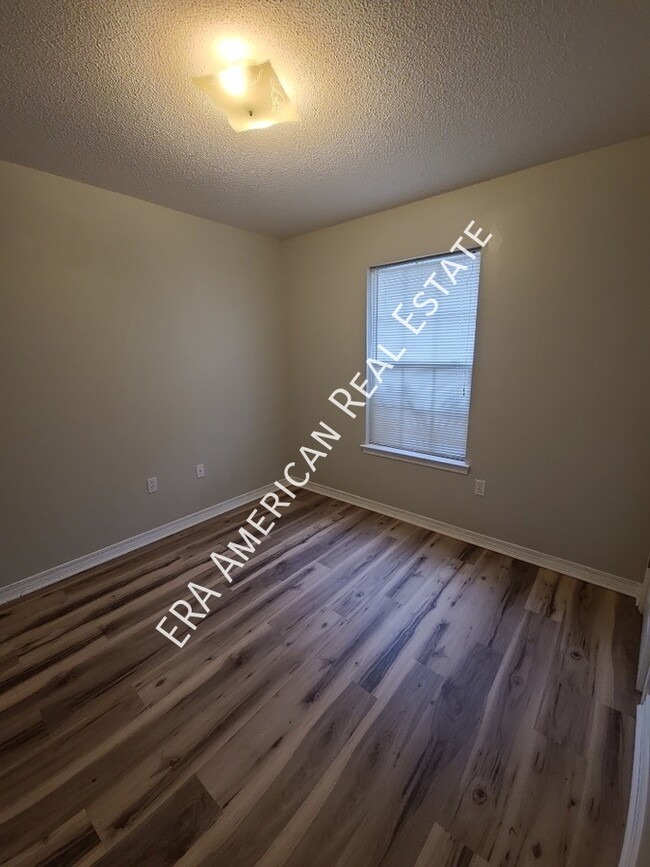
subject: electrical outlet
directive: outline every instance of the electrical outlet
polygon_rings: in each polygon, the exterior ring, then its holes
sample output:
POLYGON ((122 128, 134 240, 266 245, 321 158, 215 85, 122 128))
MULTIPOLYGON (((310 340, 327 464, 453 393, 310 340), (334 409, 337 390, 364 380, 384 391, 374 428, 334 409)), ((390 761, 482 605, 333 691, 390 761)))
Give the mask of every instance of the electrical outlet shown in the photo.
POLYGON ((147 479, 147 483, 148 491, 150 494, 158 491, 158 481, 157 477, 151 477, 147 479))
POLYGON ((475 483, 474 493, 479 496, 485 496, 486 481, 477 479, 476 478, 475 483))
POLYGON ((205 465, 203 464, 197 464, 196 467, 196 474, 197 478, 204 478, 205 476, 205 465))

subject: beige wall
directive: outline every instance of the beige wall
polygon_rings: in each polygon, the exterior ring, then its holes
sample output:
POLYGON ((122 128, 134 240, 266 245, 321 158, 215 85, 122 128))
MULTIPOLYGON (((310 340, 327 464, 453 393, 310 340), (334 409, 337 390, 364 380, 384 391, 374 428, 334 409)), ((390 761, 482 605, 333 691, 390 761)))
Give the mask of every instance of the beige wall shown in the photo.
POLYGON ((362 454, 363 422, 337 417, 342 438, 326 461, 320 461, 315 481, 624 577, 641 581, 650 547, 649 399, 650 341, 650 288, 648 260, 648 174, 650 138, 563 160, 285 241, 283 252, 289 294, 294 443, 298 446, 321 418, 332 421, 326 396, 363 367, 367 270, 370 265, 446 251, 471 219, 494 234, 483 259, 468 449, 472 468, 469 477, 362 454), (472 494, 476 476, 488 482, 484 499, 472 494))
POLYGON ((2 415, 0 483, 3 503, 0 584, 7 584, 271 481, 282 463, 286 404, 282 307, 278 303, 279 242, 36 171, 2 163, 0 167, 0 396, 2 415), (146 477, 158 475, 160 492, 148 495, 146 477), (194 464, 206 463, 207 478, 197 481, 194 464))

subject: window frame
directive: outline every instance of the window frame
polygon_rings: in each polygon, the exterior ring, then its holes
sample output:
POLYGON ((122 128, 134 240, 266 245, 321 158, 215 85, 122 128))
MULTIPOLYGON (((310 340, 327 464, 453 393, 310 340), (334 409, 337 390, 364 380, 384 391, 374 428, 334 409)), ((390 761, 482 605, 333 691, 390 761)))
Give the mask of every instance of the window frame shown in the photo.
MULTIPOLYGON (((470 379, 470 401, 467 418, 466 454, 463 459, 457 459, 406 450, 398 447, 375 444, 370 441, 370 415, 372 411, 372 398, 369 399, 364 409, 365 441, 359 445, 363 453, 439 469, 465 475, 469 474, 471 467, 468 456, 467 444, 469 443, 470 421, 474 383, 474 365, 477 337, 475 333, 472 357, 472 367, 470 379)), ((375 270, 391 266, 432 261, 452 255, 457 255, 457 251, 444 251, 440 253, 392 261, 367 267, 366 300, 365 317, 366 321, 365 358, 371 357, 371 346, 373 342, 373 316, 375 300, 373 296, 372 274, 375 270)), ((476 309, 476 329, 478 326, 478 308, 480 300, 481 279, 484 251, 481 245, 466 248, 469 252, 480 253, 479 276, 476 309)))

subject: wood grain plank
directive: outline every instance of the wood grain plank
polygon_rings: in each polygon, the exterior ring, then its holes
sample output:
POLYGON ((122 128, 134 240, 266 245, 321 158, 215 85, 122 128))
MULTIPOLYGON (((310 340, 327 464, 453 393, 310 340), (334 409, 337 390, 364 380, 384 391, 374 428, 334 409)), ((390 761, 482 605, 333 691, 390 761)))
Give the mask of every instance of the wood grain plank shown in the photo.
POLYGON ((485 710, 458 793, 449 792, 450 801, 456 799, 455 813, 446 827, 455 839, 463 841, 475 852, 488 859, 503 820, 508 794, 524 761, 552 661, 559 630, 557 622, 527 611, 504 658, 490 692, 485 710))
POLYGON ((549 618, 557 622, 562 622, 564 617, 569 599, 577 584, 576 579, 540 567, 537 574, 525 605, 526 609, 549 618))
POLYGON ((611 608, 612 598, 608 591, 589 585, 577 583, 571 593, 555 655, 553 672, 548 682, 536 724, 537 730, 561 746, 565 746, 581 754, 584 749, 593 711, 598 679, 598 663, 601 653, 600 646, 603 640, 602 624, 607 621, 608 612, 611 608))
POLYGON ((441 826, 435 824, 416 862, 414 867, 488 867, 488 862, 469 850, 467 846, 454 840, 441 826))
POLYGON ((157 807, 160 799, 182 779, 194 773, 227 738, 247 721, 278 687, 291 676, 302 660, 314 655, 337 627, 341 619, 332 612, 316 611, 290 635, 266 631, 218 664, 208 682, 197 691, 187 696, 157 723, 155 746, 151 741, 143 751, 141 737, 131 746, 129 767, 89 804, 87 809, 103 839, 118 837, 157 807))
POLYGON ((381 862, 375 835, 382 835, 391 828, 386 823, 386 811, 399 809, 399 796, 425 747, 423 729, 417 726, 423 716, 429 712, 442 684, 441 677, 414 662, 410 671, 355 748, 336 784, 286 863, 286 867, 299 867, 309 862, 314 867, 324 867, 340 863, 361 865, 381 862), (403 710, 407 702, 412 711, 405 717, 403 710))
MULTIPOLYGON (((612 691, 605 701, 608 706, 634 718, 641 696, 636 687, 636 682, 642 623, 641 617, 633 599, 616 594, 611 593, 615 619, 611 645, 611 662, 609 667, 611 675, 612 691)), ((600 676, 598 682, 602 682, 600 676)))
POLYGON ((378 823, 377 833, 382 832, 374 851, 386 867, 397 867, 415 861, 425 842, 433 820, 447 829, 453 816, 454 804, 449 794, 457 791, 483 716, 488 695, 502 660, 498 652, 479 644, 467 648, 458 658, 456 669, 446 678, 428 713, 418 724, 423 742, 423 747, 402 790, 398 808, 391 807, 390 823, 385 812, 378 823))
POLYGON ((76 864, 85 855, 97 850, 100 844, 100 840, 87 816, 84 811, 80 811, 19 855, 6 861, 1 862, 7 867, 38 867, 38 865, 61 865, 59 866, 76 864))
POLYGON ((571 867, 592 867, 596 864, 616 867, 623 840, 626 816, 625 812, 630 790, 634 744, 634 724, 631 718, 611 708, 598 704, 595 709, 588 745, 585 778, 575 830, 572 836, 567 864, 571 867))
MULTIPOLYGON (((566 867, 570 847, 575 834, 585 776, 586 760, 572 751, 561 747, 534 730, 528 737, 527 746, 510 789, 507 794, 502 819, 496 831, 496 837, 488 862, 495 867, 511 867, 515 865, 526 867, 566 867)), ((603 862, 601 867, 611 867, 603 862)))
POLYGON ((156 814, 131 833, 127 835, 109 851, 91 863, 105 867, 164 867, 176 864, 191 847, 193 843, 216 822, 221 811, 195 776, 191 778, 160 806, 156 814))
POLYGON ((354 683, 350 683, 310 729, 277 777, 227 837, 225 829, 230 830, 230 823, 215 826, 179 864, 208 865, 223 863, 233 867, 253 866, 265 852, 268 846, 319 780, 323 771, 344 746, 374 702, 373 697, 354 683))

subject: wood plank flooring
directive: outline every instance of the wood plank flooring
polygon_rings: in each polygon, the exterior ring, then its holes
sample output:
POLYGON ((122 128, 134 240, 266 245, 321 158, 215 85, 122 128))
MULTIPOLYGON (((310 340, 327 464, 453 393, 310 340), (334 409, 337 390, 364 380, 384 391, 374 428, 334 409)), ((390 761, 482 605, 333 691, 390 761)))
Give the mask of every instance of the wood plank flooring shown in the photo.
POLYGON ((315 494, 303 493, 219 599, 182 650, 155 631, 155 625, 191 580, 216 588, 218 573, 208 555, 230 542, 251 506, 244 507, 0 608, 0 863, 11 865, 210 865, 214 867, 526 867, 617 867, 630 787, 636 701, 634 682, 641 623, 632 599, 315 494))

